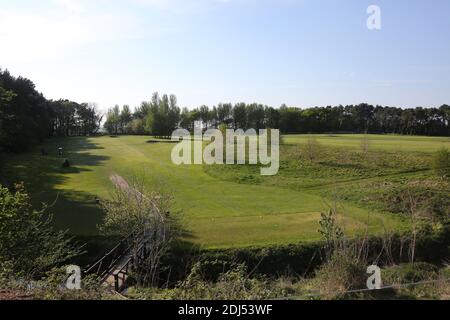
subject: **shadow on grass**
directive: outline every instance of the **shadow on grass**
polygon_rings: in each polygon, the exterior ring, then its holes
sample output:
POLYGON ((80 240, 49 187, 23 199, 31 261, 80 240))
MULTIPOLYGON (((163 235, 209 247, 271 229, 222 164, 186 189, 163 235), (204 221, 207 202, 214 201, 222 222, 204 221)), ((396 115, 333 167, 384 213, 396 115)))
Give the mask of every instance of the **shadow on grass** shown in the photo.
POLYGON ((159 143, 168 144, 175 144, 179 143, 178 141, 166 140, 149 140, 147 141, 146 142, 146 143, 151 144, 161 144, 159 143))
POLYGON ((54 215, 55 226, 59 229, 67 230, 72 234, 97 234, 97 224, 101 222, 102 212, 96 201, 96 196, 87 192, 67 190, 60 191, 55 187, 63 185, 71 176, 92 170, 83 166, 91 167, 102 166, 110 157, 102 155, 97 155, 92 152, 103 148, 95 143, 95 138, 82 137, 66 138, 65 139, 57 138, 47 140, 44 145, 38 146, 30 152, 19 154, 8 155, 5 160, 2 175, 8 186, 12 186, 14 183, 23 181, 31 197, 33 206, 38 209, 45 203, 51 206, 47 211, 54 215), (72 167, 62 169, 62 164, 67 157, 72 167), (64 156, 57 156, 59 146, 64 150, 64 156), (42 157, 41 148, 45 148, 49 155, 42 157))
MULTIPOLYGON (((116 237, 106 236, 99 233, 98 226, 102 221, 104 214, 101 207, 97 202, 97 195, 92 193, 83 191, 82 184, 80 190, 62 189, 72 176, 91 171, 96 167, 103 166, 111 157, 95 153, 96 150, 105 149, 95 142, 96 138, 81 137, 48 139, 43 145, 37 146, 27 153, 6 155, 4 167, 0 175, 7 185, 11 186, 16 182, 23 181, 27 190, 31 196, 33 207, 38 210, 42 208, 44 203, 49 206, 45 211, 52 216, 54 225, 56 229, 67 231, 68 236, 74 237, 77 244, 82 246, 85 253, 75 258, 70 262, 84 267, 91 264, 101 257, 119 241, 116 237), (72 165, 68 168, 62 168, 62 164, 66 158, 72 165), (63 148, 64 155, 59 156, 58 152, 59 147, 63 148), (42 156, 42 148, 49 154, 42 156)), ((180 237, 185 241, 183 247, 194 247, 189 242, 196 237, 187 230, 180 228, 180 237)), ((164 140, 157 143, 170 143, 164 140)))
POLYGON ((91 154, 91 150, 104 149, 91 141, 91 139, 84 137, 76 137, 78 138, 54 139, 50 139, 45 145, 37 147, 29 153, 8 155, 5 160, 2 175, 5 179, 5 183, 12 185, 14 182, 23 181, 31 194, 35 191, 49 191, 53 189, 55 185, 64 183, 67 178, 61 174, 77 174, 84 171, 88 171, 91 169, 81 168, 78 166, 97 166, 101 165, 111 157, 91 154), (68 159, 71 165, 71 168, 61 168, 65 159, 68 159), (61 146, 64 150, 63 156, 57 156, 57 148, 61 146), (49 156, 42 156, 40 151, 43 147, 49 152, 49 156))
POLYGON ((30 152, 6 155, 4 159, 4 165, 0 174, 2 183, 10 187, 17 182, 24 182, 25 186, 31 197, 32 204, 35 209, 41 209, 44 203, 49 206, 46 211, 53 216, 53 222, 56 229, 67 231, 68 235, 75 236, 78 243, 87 245, 84 249, 87 253, 77 258, 82 266, 101 255, 115 240, 98 234, 97 226, 102 222, 103 212, 97 201, 97 196, 88 192, 71 190, 58 190, 57 186, 63 186, 71 176, 90 171, 97 166, 101 166, 111 157, 95 154, 94 151, 104 149, 95 142, 95 138, 81 137, 55 138, 47 140, 44 144, 33 148, 30 152), (67 168, 61 168, 65 158, 69 160, 71 166, 67 168), (63 155, 59 157, 58 152, 59 147, 63 148, 63 155), (49 154, 42 156, 42 148, 49 154))

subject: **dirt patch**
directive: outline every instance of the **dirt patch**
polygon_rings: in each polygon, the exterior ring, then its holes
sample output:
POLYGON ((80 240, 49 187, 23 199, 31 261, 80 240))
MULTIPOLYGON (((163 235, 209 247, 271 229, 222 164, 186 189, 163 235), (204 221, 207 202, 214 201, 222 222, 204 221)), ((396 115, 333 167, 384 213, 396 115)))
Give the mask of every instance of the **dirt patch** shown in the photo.
POLYGON ((110 176, 110 179, 115 186, 128 193, 127 194, 130 196, 135 196, 144 197, 144 195, 142 193, 137 190, 133 189, 126 180, 122 177, 116 174, 114 174, 110 176))
POLYGON ((118 187, 123 190, 129 191, 130 189, 130 187, 128 183, 125 179, 120 176, 116 174, 114 174, 110 176, 110 181, 111 179, 112 183, 118 187))
POLYGON ((0 300, 32 300, 33 298, 31 295, 18 291, 4 290, 0 290, 0 300))

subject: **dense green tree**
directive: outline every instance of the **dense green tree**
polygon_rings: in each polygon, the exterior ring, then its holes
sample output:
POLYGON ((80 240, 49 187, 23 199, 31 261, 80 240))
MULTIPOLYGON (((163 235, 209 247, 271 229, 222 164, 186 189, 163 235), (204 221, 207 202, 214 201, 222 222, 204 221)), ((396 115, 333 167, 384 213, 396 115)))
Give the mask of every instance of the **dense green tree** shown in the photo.
POLYGON ((232 111, 233 107, 231 103, 227 103, 223 104, 222 103, 218 105, 217 112, 217 122, 220 124, 224 123, 225 124, 229 124, 232 120, 232 111))
POLYGON ((165 94, 160 98, 158 93, 154 93, 148 110, 144 120, 145 124, 145 131, 152 135, 160 137, 169 137, 175 129, 179 127, 181 120, 182 122, 180 109, 177 105, 177 99, 175 95, 169 96, 165 94))
POLYGON ((280 124, 280 120, 279 111, 275 109, 272 107, 268 107, 266 106, 264 111, 265 113, 265 126, 268 128, 278 128, 280 127, 279 122, 280 124))
POLYGON ((210 114, 209 107, 205 105, 202 105, 199 109, 198 114, 199 112, 200 119, 204 124, 206 127, 207 129, 208 127, 210 118, 210 114))
POLYGON ((12 192, 6 188, 0 185, 0 269, 5 273, 12 277, 22 277, 31 279, 37 276, 42 276, 45 272, 75 256, 79 252, 71 244, 71 239, 67 239, 64 232, 54 231, 52 225, 49 215, 43 210, 38 211, 33 209, 31 205, 30 197, 23 187, 23 185, 18 184, 12 192))
POLYGON ((132 114, 128 105, 124 105, 120 113, 119 120, 119 129, 122 134, 127 134, 131 131, 129 125, 130 127, 131 122, 133 119, 132 114))
POLYGON ((283 105, 278 109, 258 104, 251 104, 239 103, 233 106, 229 104, 221 104, 211 109, 206 106, 202 106, 192 110, 184 109, 180 121, 180 127, 192 130, 193 121, 202 120, 207 127, 218 127, 222 124, 236 128, 246 129, 251 128, 259 129, 264 128, 278 128, 284 133, 316 133, 337 132, 360 133, 388 133, 405 134, 436 135, 449 136, 450 106, 444 105, 439 108, 426 108, 404 109, 393 107, 373 106, 365 103, 357 105, 316 107, 304 109, 289 107, 283 105))
POLYGON ((138 118, 132 120, 129 126, 130 130, 129 134, 130 133, 136 135, 143 135, 146 133, 145 128, 145 123, 144 119, 138 118))
MULTIPOLYGON (((5 123, 8 123, 10 115, 8 113, 6 109, 10 103, 14 96, 14 94, 12 91, 8 91, 3 88, 0 85, 0 146, 3 147, 5 146, 8 138, 8 132, 6 132, 3 128, 5 127, 5 123)), ((2 152, 2 148, 0 148, 0 152, 2 152)))
POLYGON ((102 116, 98 113, 94 104, 78 103, 66 100, 60 100, 54 101, 45 99, 43 95, 35 90, 35 85, 29 80, 21 77, 15 78, 7 71, 0 70, 0 149, 4 152, 18 152, 49 137, 55 136, 88 135, 97 133, 100 127, 102 116))
POLYGON ((51 111, 47 101, 42 95, 36 91, 33 83, 29 80, 21 77, 17 78, 11 76, 9 72, 0 70, 0 87, 2 87, 1 124, 1 148, 7 151, 20 151, 32 144, 40 141, 51 134, 51 111))
POLYGON ((265 127, 265 118, 264 107, 263 105, 254 103, 247 106, 247 112, 246 110, 247 118, 247 128, 262 129, 265 127))
POLYGON ((149 102, 143 101, 140 106, 135 108, 135 110, 133 114, 133 118, 135 119, 139 118, 140 119, 144 119, 148 114, 151 110, 151 102, 149 102))
POLYGON ((301 132, 300 126, 301 112, 299 109, 295 108, 289 108, 285 105, 280 106, 279 114, 280 112, 279 129, 284 133, 288 133, 301 132))
POLYGON ((246 104, 244 103, 239 103, 234 106, 234 107, 232 111, 233 123, 234 129, 239 129, 237 128, 243 129, 247 128, 247 111, 246 104))
POLYGON ((109 134, 113 134, 116 135, 119 133, 120 125, 120 108, 117 104, 114 108, 108 110, 105 125, 104 123, 104 128, 106 129, 109 134))
POLYGON ((190 112, 185 106, 182 111, 180 117, 180 127, 184 128, 188 130, 192 130, 194 121, 193 118, 193 112, 190 112))

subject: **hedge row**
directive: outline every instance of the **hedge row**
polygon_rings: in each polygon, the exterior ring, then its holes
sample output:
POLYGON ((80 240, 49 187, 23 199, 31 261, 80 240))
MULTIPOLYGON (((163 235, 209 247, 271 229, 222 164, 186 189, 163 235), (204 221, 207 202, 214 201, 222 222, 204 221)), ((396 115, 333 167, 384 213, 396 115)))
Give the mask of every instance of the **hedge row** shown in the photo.
MULTIPOLYGON (((238 264, 245 264, 248 271, 253 275, 261 275, 271 277, 286 275, 310 276, 325 261, 325 244, 320 242, 304 243, 286 245, 278 245, 262 247, 255 247, 228 249, 201 249, 191 246, 182 245, 176 246, 164 261, 164 271, 161 279, 170 282, 175 282, 185 278, 190 271, 194 263, 200 263, 202 272, 206 279, 215 280, 220 274, 238 264)), ((415 261, 428 262, 436 265, 440 265, 450 260, 450 224, 439 231, 422 231, 418 237, 416 244, 416 256, 415 261)), ((409 242, 406 236, 395 234, 390 239, 390 258, 383 248, 387 240, 380 237, 371 237, 368 241, 368 261, 382 266, 393 262, 398 263, 409 261, 409 242)))

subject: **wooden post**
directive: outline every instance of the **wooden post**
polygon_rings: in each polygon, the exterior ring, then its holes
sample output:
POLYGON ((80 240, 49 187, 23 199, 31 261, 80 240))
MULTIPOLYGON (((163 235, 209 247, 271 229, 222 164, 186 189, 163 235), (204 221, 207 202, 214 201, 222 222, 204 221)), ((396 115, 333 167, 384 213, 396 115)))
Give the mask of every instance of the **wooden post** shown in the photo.
POLYGON ((115 274, 114 276, 115 284, 115 291, 118 292, 119 292, 120 288, 119 283, 119 274, 115 274))

